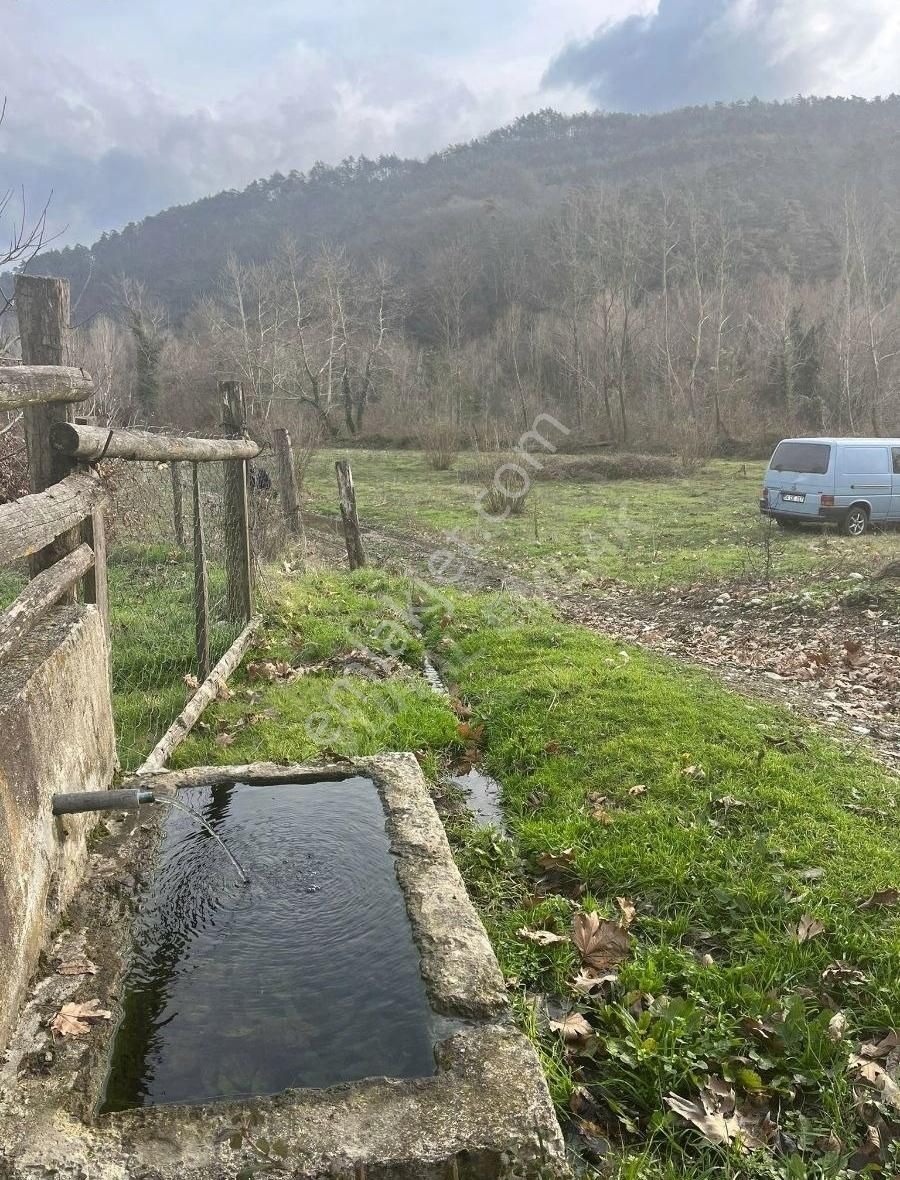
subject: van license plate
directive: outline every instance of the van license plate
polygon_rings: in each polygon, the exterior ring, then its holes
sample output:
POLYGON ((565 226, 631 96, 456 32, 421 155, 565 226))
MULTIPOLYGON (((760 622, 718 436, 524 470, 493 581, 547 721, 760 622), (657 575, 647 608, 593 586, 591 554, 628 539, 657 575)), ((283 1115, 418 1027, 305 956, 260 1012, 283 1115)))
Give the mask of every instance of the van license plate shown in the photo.
POLYGON ((796 503, 803 503, 805 500, 805 494, 787 493, 783 493, 782 498, 784 501, 796 503))

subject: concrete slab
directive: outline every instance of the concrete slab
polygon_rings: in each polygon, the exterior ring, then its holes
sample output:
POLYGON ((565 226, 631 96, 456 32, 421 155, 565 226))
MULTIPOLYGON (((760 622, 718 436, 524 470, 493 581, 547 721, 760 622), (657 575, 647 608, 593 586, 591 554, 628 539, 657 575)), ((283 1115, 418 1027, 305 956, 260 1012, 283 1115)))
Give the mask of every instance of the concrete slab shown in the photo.
POLYGON ((446 1035, 436 1048, 437 1071, 433 1077, 408 1080, 377 1078, 321 1090, 292 1090, 246 1102, 154 1107, 101 1116, 95 1113, 105 1074, 114 1021, 78 1038, 54 1039, 47 1025, 63 1002, 96 998, 115 1013, 127 956, 131 916, 151 870, 162 808, 121 820, 92 857, 91 873, 69 909, 69 923, 51 950, 51 958, 85 955, 99 967, 96 976, 66 977, 47 971, 36 979, 0 1075, 0 1178, 7 1180, 57 1177, 80 1180, 232 1180, 243 1168, 267 1164, 270 1174, 305 1178, 346 1176, 355 1180, 540 1180, 568 1175, 561 1136, 535 1050, 511 1021, 502 977, 484 930, 467 894, 418 764, 409 753, 358 759, 325 767, 259 764, 243 767, 209 768, 152 776, 152 786, 168 790, 210 782, 299 782, 364 775, 374 780, 385 805, 389 838, 432 1006, 445 1020, 446 1035))

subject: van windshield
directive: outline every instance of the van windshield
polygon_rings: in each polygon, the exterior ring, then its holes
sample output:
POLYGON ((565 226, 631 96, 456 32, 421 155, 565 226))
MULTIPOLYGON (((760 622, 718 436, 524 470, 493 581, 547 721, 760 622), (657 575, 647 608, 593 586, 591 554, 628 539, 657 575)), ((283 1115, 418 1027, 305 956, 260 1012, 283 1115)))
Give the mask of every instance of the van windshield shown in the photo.
POLYGON ((770 465, 771 470, 815 474, 827 474, 831 449, 830 444, 806 442, 781 442, 775 450, 770 465))

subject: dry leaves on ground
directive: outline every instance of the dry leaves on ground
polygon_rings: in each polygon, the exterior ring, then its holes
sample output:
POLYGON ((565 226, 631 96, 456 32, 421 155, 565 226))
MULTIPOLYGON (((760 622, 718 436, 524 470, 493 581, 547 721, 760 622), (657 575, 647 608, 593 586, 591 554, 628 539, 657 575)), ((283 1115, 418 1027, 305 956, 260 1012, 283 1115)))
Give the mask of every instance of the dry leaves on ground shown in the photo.
POLYGON ((561 1021, 549 1020, 549 1027, 551 1031, 559 1032, 566 1042, 577 1042, 585 1040, 592 1035, 593 1029, 584 1016, 579 1013, 567 1014, 561 1021))
POLYGON ((627 957, 629 950, 629 937, 627 928, 615 922, 602 918, 595 912, 576 914, 573 923, 573 940, 585 966, 602 971, 618 966, 627 957))
POLYGON ((843 1039, 846 1031, 847 1023, 847 1018, 845 1012, 839 1011, 833 1015, 828 1024, 828 1036, 834 1041, 839 1041, 843 1039))
POLYGON ((574 848, 566 848, 557 853, 544 853, 537 857, 537 862, 540 867, 548 871, 558 871, 567 869, 572 865, 575 859, 574 848))
POLYGON ((542 946, 549 946, 569 942, 568 936, 563 936, 547 930, 535 930, 523 927, 517 930, 517 936, 542 946))
POLYGON ((617 897, 616 901, 621 913, 620 924, 625 928, 629 927, 636 917, 636 909, 632 901, 624 897, 617 897))
POLYGON ((744 1152, 748 1152, 768 1146, 774 1137, 776 1129, 767 1109, 748 1105, 737 1105, 733 1088, 719 1078, 710 1078, 701 1091, 699 1101, 691 1101, 671 1092, 664 1100, 671 1109, 698 1129, 711 1143, 726 1144, 736 1141, 744 1152))
POLYGON ((112 1012, 99 1008, 100 999, 93 999, 82 1003, 71 1002, 63 1005, 59 1012, 53 1018, 50 1025, 52 1032, 62 1036, 70 1036, 83 1035, 91 1030, 91 1021, 108 1020, 112 1019, 112 1012))
POLYGON ((799 943, 803 943, 824 933, 825 927, 820 921, 810 914, 804 914, 801 918, 796 933, 796 938, 799 943))
POLYGON ((900 889, 894 888, 889 888, 883 890, 877 891, 858 905, 858 910, 866 910, 895 905, 900 899, 900 889))
POLYGON ((849 1067, 854 1077, 861 1079, 877 1090, 881 1099, 900 1113, 900 1086, 887 1070, 872 1059, 858 1055, 852 1055, 849 1060, 849 1067))
POLYGON ((619 974, 615 971, 597 972, 592 969, 583 967, 570 985, 577 994, 589 995, 606 984, 616 982, 619 974))

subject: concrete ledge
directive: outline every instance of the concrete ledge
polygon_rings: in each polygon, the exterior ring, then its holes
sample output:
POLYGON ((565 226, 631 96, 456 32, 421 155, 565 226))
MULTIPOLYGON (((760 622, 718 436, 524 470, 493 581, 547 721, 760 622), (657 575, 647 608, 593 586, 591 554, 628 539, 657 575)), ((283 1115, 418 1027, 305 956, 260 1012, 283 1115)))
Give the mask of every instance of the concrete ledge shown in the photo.
MULTIPOLYGON (((152 785, 161 790, 224 781, 298 782, 364 776, 374 780, 384 801, 388 831, 432 1007, 443 1016, 447 1034, 436 1047, 437 1071, 433 1077, 409 1080, 378 1078, 322 1090, 292 1090, 251 1102, 261 1121, 253 1135, 283 1142, 289 1174, 295 1178, 336 1177, 394 1180, 503 1180, 508 1159, 516 1162, 516 1177, 567 1176, 562 1139, 539 1063, 531 1043, 512 1026, 500 971, 485 933, 465 889, 419 767, 410 754, 353 760, 324 767, 259 764, 154 775, 152 785)), ((98 997, 113 1010, 126 961, 130 923, 128 905, 139 900, 157 836, 158 814, 146 807, 138 820, 127 818, 94 857, 93 873, 75 899, 59 952, 88 954, 101 970, 88 980, 51 975, 37 982, 0 1077, 0 1177, 6 1180, 64 1177, 116 1180, 232 1180, 241 1168, 259 1160, 249 1148, 231 1149, 226 1134, 249 1116, 248 1103, 218 1103, 192 1107, 160 1106, 97 1117, 94 1113, 104 1077, 112 1027, 94 1029, 89 1037, 53 1042, 46 1023, 62 1002, 98 997)))
POLYGON ((54 792, 107 789, 116 767, 115 743, 108 686, 108 655, 101 618, 95 607, 74 606, 56 609, 35 626, 13 658, 3 661, 0 694, 0 1048, 4 1045, 39 954, 58 916, 70 899, 87 861, 85 836, 96 820, 90 815, 53 820, 50 801, 54 792))

